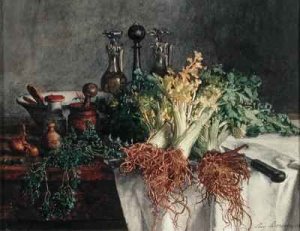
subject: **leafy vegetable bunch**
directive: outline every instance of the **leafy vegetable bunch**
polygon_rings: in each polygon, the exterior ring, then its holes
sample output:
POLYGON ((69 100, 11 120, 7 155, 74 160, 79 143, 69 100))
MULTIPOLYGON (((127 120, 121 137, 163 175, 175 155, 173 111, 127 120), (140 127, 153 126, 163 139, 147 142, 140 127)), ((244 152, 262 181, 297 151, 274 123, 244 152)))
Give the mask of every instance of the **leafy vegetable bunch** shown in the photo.
POLYGON ((80 135, 78 135, 73 131, 63 138, 60 148, 55 150, 43 152, 45 156, 40 161, 33 164, 25 176, 24 191, 26 195, 30 198, 32 204, 38 208, 46 219, 56 218, 61 219, 67 216, 75 206, 76 200, 76 190, 80 182, 80 177, 78 173, 78 168, 84 164, 91 164, 97 157, 110 159, 117 158, 121 158, 123 154, 117 151, 125 144, 118 139, 113 140, 110 136, 105 140, 101 139, 97 134, 95 129, 92 124, 89 124, 87 129, 80 135), (46 171, 52 168, 56 168, 62 170, 62 179, 59 186, 49 185, 48 176, 49 172, 46 171))
POLYGON ((200 73, 203 68, 202 63, 202 54, 196 51, 193 58, 187 59, 187 64, 180 72, 176 73, 170 69, 167 75, 163 77, 157 76, 145 76, 144 83, 139 92, 134 95, 143 121, 147 125, 149 135, 146 141, 141 143, 135 143, 122 149, 126 156, 125 160, 120 167, 121 172, 125 173, 129 173, 137 170, 141 172, 148 192, 148 196, 154 205, 154 211, 157 216, 166 210, 170 211, 174 213, 174 223, 176 223, 176 218, 187 209, 186 202, 187 198, 184 196, 183 192, 188 185, 192 184, 193 177, 188 160, 192 147, 197 139, 202 128, 218 108, 218 101, 221 96, 221 92, 216 86, 209 86, 200 93, 201 84, 200 73), (179 207, 174 210, 174 203, 179 207))
POLYGON ((202 153, 208 150, 217 149, 222 142, 230 135, 239 138, 246 136, 256 136, 263 133, 279 133, 283 135, 295 135, 299 134, 299 129, 292 124, 286 115, 280 114, 276 114, 272 109, 271 105, 260 101, 258 92, 262 82, 260 78, 255 75, 247 76, 236 71, 225 72, 220 65, 204 71, 202 77, 203 81, 203 85, 207 87, 212 86, 218 87, 222 92, 222 97, 220 98, 218 110, 205 126, 200 135, 196 146, 200 147, 202 153))
POLYGON ((203 126, 217 109, 218 101, 221 95, 219 88, 215 86, 210 86, 206 88, 200 93, 201 84, 200 73, 203 68, 202 63, 202 56, 200 52, 195 52, 194 58, 187 58, 187 64, 180 72, 176 73, 170 69, 166 76, 162 77, 156 75, 148 77, 146 81, 150 81, 154 87, 148 89, 144 89, 136 96, 138 103, 142 118, 149 130, 149 137, 147 142, 161 148, 166 148, 170 147, 182 150, 186 159, 189 156, 191 149, 203 126))
POLYGON ((260 102, 258 95, 258 90, 262 81, 255 75, 249 77, 234 71, 227 73, 219 66, 209 69, 205 69, 202 64, 202 54, 196 51, 193 58, 188 58, 186 66, 178 73, 171 70, 164 76, 136 74, 144 81, 139 83, 140 89, 132 95, 142 122, 146 125, 149 136, 143 143, 135 143, 122 149, 126 157, 120 168, 122 172, 129 173, 137 170, 141 172, 149 197, 153 204, 155 214, 159 215, 161 211, 170 211, 174 213, 174 224, 176 224, 176 218, 187 209, 185 197, 183 191, 190 185, 194 183, 204 187, 205 194, 204 199, 214 198, 218 203, 225 203, 227 208, 224 215, 225 221, 229 224, 234 224, 237 228, 241 226, 243 218, 247 214, 241 193, 242 189, 242 181, 249 179, 250 173, 245 160, 238 152, 241 148, 224 153, 218 151, 220 144, 230 135, 237 137, 275 131, 284 134, 299 134, 299 130, 292 125, 286 116, 275 114, 267 105, 260 102), (188 159, 194 157, 198 160, 197 177, 194 176, 189 165, 188 159))

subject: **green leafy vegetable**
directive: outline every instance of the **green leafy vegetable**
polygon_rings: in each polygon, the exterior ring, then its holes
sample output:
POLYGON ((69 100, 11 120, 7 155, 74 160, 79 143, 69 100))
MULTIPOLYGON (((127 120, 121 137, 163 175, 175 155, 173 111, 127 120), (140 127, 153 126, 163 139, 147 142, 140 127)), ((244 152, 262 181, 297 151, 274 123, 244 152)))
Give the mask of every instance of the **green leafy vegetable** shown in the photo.
POLYGON ((106 122, 104 130, 114 138, 119 137, 122 141, 133 142, 139 142, 144 141, 148 134, 148 129, 145 124, 141 118, 141 116, 138 103, 136 99, 136 95, 141 89, 146 87, 147 81, 144 81, 144 76, 140 69, 135 71, 135 77, 128 89, 124 92, 116 96, 109 102, 105 102, 106 106, 104 110, 107 115, 106 122))
POLYGON ((299 135, 299 129, 292 124, 287 115, 277 114, 273 111, 271 105, 267 103, 262 103, 259 98, 258 90, 261 85, 261 80, 258 76, 254 75, 247 76, 236 71, 231 71, 227 73, 223 70, 221 66, 215 66, 214 68, 208 69, 202 73, 203 79, 204 89, 210 86, 218 87, 223 92, 219 102, 219 107, 217 111, 211 119, 210 123, 207 124, 202 131, 197 144, 198 150, 207 151, 205 150, 217 149, 227 136, 232 135, 238 138, 246 136, 256 136, 265 133, 279 133, 283 135, 299 135))
POLYGON ((76 171, 80 165, 92 163, 97 157, 104 159, 122 158, 122 152, 120 152, 120 147, 127 144, 122 143, 120 139, 113 139, 109 137, 105 139, 98 136, 93 125, 89 124, 87 129, 80 135, 77 135, 73 129, 67 136, 63 138, 60 149, 44 152, 45 156, 41 161, 33 164, 25 176, 24 191, 29 197, 32 204, 36 205, 46 219, 56 218, 61 219, 68 215, 74 207, 76 202, 76 190, 80 182, 80 178, 76 171), (47 170, 51 167, 61 169, 63 172, 61 183, 57 188, 49 187, 47 170))

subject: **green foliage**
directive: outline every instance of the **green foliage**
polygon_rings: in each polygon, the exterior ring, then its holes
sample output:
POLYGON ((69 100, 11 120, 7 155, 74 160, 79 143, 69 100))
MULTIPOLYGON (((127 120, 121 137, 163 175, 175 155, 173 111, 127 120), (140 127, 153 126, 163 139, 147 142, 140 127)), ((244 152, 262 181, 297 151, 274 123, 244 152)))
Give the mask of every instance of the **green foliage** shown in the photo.
POLYGON ((202 73, 202 77, 204 88, 208 86, 215 86, 222 90, 222 96, 219 102, 219 108, 211 120, 205 127, 197 143, 197 148, 202 152, 212 148, 216 149, 226 137, 230 134, 238 138, 245 136, 256 136, 265 133, 279 133, 283 135, 299 135, 299 128, 295 127, 290 121, 287 115, 277 114, 272 110, 272 106, 267 103, 262 103, 259 98, 258 90, 261 85, 261 80, 258 76, 254 75, 247 76, 236 71, 225 72, 220 65, 213 68, 206 70, 202 73), (217 120, 218 128, 214 128, 217 120))
POLYGON ((236 71, 232 71, 227 73, 223 71, 221 66, 216 66, 211 69, 204 72, 203 77, 204 84, 209 85, 216 85, 224 92, 220 102, 220 108, 217 114, 217 116, 228 123, 231 130, 233 132, 235 128, 242 128, 243 124, 247 129, 258 129, 259 134, 264 133, 276 132, 285 135, 299 134, 299 130, 293 126, 286 115, 276 114, 272 109, 271 104, 265 104, 260 102, 258 91, 261 84, 261 79, 255 75, 247 76, 236 71))
POLYGON ((266 133, 278 133, 285 136, 295 135, 299 135, 299 128, 298 128, 292 124, 290 120, 286 114, 277 114, 272 110, 272 106, 269 104, 264 104, 259 107, 259 112, 256 117, 260 120, 263 125, 264 126, 259 126, 259 124, 254 124, 250 125, 247 129, 247 136, 255 136, 259 134, 266 133))
POLYGON ((108 114, 107 124, 105 130, 114 137, 119 137, 122 141, 133 142, 141 142, 145 140, 148 135, 148 130, 141 117, 138 103, 136 99, 136 94, 143 89, 152 87, 149 85, 147 85, 146 77, 140 70, 136 70, 135 75, 131 84, 127 90, 121 94, 114 97, 114 99, 110 101, 105 109, 106 114, 108 114))
POLYGON ((118 158, 122 158, 122 153, 119 151, 120 147, 124 145, 119 139, 115 140, 110 137, 105 140, 100 138, 97 134, 92 124, 89 124, 88 128, 81 135, 77 135, 73 130, 65 137, 63 139, 60 148, 56 150, 48 151, 44 152, 45 157, 40 161, 33 164, 25 176, 24 191, 29 197, 31 201, 31 203, 37 206, 41 213, 46 219, 57 218, 61 219, 70 213, 74 207, 76 202, 76 190, 80 182, 80 179, 77 173, 77 169, 80 165, 91 163, 96 157, 100 157, 104 159, 118 158), (47 169, 51 167, 60 169, 63 171, 63 175, 61 183, 57 188, 49 187, 48 180, 47 169))
POLYGON ((222 90, 223 94, 220 101, 218 115, 222 120, 226 120, 232 132, 234 128, 241 128, 243 125, 256 124, 260 122, 256 115, 260 112, 256 109, 259 102, 258 95, 258 89, 261 84, 261 80, 257 76, 253 75, 248 77, 240 73, 234 71, 227 73, 224 72, 220 66, 218 66, 204 72, 203 76, 203 80, 205 85, 216 85, 222 90))
POLYGON ((46 166, 46 161, 43 161, 39 163, 32 166, 31 170, 30 168, 30 173, 25 176, 25 183, 26 187, 25 188, 25 192, 28 194, 30 194, 31 203, 34 204, 39 197, 40 199, 41 193, 41 189, 43 181, 46 177, 46 170, 45 172, 46 166))
MULTIPOLYGON (((52 196, 53 206, 51 213, 56 217, 64 217, 71 212, 72 209, 74 208, 76 200, 75 195, 75 193, 74 188, 73 190, 71 186, 61 186, 58 191, 54 193, 53 198, 52 196)), ((47 211, 48 210, 44 211, 47 212, 47 211)))

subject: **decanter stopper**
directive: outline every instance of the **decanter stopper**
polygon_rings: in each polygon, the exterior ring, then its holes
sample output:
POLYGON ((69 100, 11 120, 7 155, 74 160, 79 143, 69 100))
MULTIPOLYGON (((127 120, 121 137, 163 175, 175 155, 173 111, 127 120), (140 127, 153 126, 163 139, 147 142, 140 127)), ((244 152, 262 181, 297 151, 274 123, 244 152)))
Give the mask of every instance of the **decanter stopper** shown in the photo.
POLYGON ((141 47, 140 43, 144 38, 146 34, 146 32, 145 28, 141 25, 137 24, 133 24, 128 30, 128 35, 131 40, 133 40, 134 45, 133 46, 134 54, 133 58, 134 62, 133 63, 133 67, 132 72, 133 70, 133 77, 134 75, 134 71, 137 69, 141 69, 141 65, 140 52, 141 47))

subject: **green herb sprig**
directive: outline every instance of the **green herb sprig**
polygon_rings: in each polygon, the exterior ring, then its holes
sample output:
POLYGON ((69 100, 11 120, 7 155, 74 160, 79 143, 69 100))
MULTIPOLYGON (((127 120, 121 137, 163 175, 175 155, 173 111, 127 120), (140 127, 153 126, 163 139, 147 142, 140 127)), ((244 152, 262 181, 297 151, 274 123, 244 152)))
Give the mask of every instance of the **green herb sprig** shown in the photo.
POLYGON ((33 164, 30 168, 25 177, 24 186, 24 193, 29 197, 32 204, 36 206, 46 220, 55 218, 62 219, 68 215, 76 205, 76 191, 80 182, 80 178, 77 172, 79 165, 88 164, 92 163, 95 158, 99 157, 103 159, 122 158, 122 152, 119 151, 121 146, 126 145, 119 139, 113 139, 109 136, 105 141, 98 136, 94 127, 92 124, 88 124, 88 128, 80 135, 78 135, 72 130, 67 136, 63 138, 60 148, 56 150, 48 151, 44 152, 45 157, 38 162, 33 164), (49 186, 47 170, 50 168, 56 168, 61 169, 63 173, 61 182, 58 187, 49 186))

